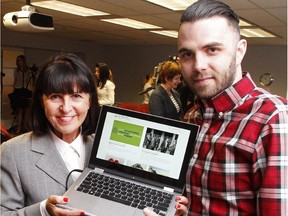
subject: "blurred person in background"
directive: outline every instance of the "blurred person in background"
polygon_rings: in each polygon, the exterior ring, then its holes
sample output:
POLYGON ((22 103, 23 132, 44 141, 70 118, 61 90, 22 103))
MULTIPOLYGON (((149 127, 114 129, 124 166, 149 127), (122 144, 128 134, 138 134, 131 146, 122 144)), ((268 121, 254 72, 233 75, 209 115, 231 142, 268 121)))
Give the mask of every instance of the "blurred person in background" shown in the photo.
POLYGON ((149 102, 150 97, 153 92, 155 88, 155 81, 153 75, 153 73, 149 73, 151 74, 147 74, 145 78, 145 82, 143 87, 143 91, 141 92, 146 92, 143 95, 144 99, 142 103, 143 104, 148 104, 149 102))
POLYGON ((98 101, 100 106, 105 105, 113 105, 115 102, 115 85, 113 81, 112 71, 111 71, 109 66, 107 65, 109 64, 101 63, 99 67, 99 76, 97 86, 98 101))
POLYGON ((160 84, 158 84, 156 88, 151 95, 149 101, 149 111, 151 114, 160 116, 177 120, 181 120, 183 113, 182 106, 179 93, 175 90, 181 82, 180 77, 181 79, 181 70, 179 62, 172 60, 163 62, 160 66, 159 71, 159 80, 160 84))
POLYGON ((16 59, 16 69, 14 70, 14 74, 13 93, 9 94, 8 96, 10 100, 11 104, 11 107, 16 116, 17 126, 17 130, 16 128, 15 134, 18 135, 25 132, 29 129, 29 125, 27 121, 27 114, 28 108, 31 102, 32 92, 31 87, 32 89, 31 75, 29 67, 27 65, 26 59, 24 55, 19 55, 16 59))

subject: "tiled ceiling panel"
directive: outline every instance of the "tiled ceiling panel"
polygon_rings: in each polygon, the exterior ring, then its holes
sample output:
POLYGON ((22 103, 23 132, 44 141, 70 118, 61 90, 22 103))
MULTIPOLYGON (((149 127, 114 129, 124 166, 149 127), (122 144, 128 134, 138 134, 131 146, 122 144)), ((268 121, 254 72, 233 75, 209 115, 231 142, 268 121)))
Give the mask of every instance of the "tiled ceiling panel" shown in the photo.
MULTIPOLYGON (((168 9, 148 2, 144 0, 63 0, 63 1, 106 12, 112 14, 108 16, 96 17, 82 17, 78 16, 42 8, 36 8, 39 12, 53 16, 55 31, 47 33, 49 37, 62 38, 77 40, 84 40, 93 42, 97 44, 108 45, 143 45, 147 44, 158 45, 173 45, 177 44, 177 39, 151 33, 147 30, 137 30, 100 21, 101 18, 120 18, 125 17, 163 27, 164 30, 178 30, 180 17, 183 11, 173 11, 168 9)), ((247 39, 249 44, 256 45, 287 45, 287 0, 222 0, 229 5, 244 19, 266 30, 279 36, 278 38, 262 39, 247 39)), ((16 11, 21 11, 21 7, 25 5, 25 0, 1 0, 1 16, 3 17, 6 13, 16 11)), ((31 4, 42 0, 31 0, 31 4)))

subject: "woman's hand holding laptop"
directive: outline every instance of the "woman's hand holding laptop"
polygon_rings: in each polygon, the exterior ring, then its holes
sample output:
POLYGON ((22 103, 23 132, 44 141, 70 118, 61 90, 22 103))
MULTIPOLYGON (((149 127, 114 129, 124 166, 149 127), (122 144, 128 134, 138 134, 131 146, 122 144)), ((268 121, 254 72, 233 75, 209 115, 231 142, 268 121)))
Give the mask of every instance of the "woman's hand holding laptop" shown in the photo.
POLYGON ((46 209, 50 215, 59 215, 74 216, 85 215, 85 212, 82 210, 77 209, 73 210, 61 208, 62 207, 57 207, 56 204, 64 204, 68 202, 68 198, 64 196, 60 196, 52 195, 47 199, 46 205, 46 209))

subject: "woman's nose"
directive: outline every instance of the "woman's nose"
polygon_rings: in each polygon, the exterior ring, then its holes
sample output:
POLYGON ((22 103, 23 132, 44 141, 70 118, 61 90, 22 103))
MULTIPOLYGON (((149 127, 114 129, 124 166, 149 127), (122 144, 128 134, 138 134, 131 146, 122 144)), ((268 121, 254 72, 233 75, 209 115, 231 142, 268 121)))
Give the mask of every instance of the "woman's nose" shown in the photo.
POLYGON ((60 107, 62 111, 66 113, 71 111, 72 106, 71 103, 70 99, 68 98, 63 98, 63 101, 61 106, 60 107))

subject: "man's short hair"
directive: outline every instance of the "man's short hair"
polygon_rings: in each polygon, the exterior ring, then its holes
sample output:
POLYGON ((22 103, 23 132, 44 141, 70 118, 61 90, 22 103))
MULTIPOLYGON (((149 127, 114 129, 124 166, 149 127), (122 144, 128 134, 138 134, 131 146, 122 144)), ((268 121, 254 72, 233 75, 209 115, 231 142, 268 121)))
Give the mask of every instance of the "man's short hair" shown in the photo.
POLYGON ((181 24, 185 22, 193 22, 202 19, 206 18, 215 17, 216 16, 225 18, 228 22, 236 31, 240 35, 239 21, 239 17, 238 16, 229 6, 222 2, 214 0, 198 0, 198 1, 189 6, 184 12, 180 20, 181 24))

